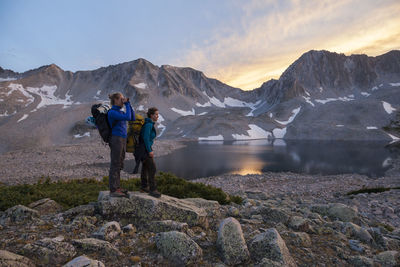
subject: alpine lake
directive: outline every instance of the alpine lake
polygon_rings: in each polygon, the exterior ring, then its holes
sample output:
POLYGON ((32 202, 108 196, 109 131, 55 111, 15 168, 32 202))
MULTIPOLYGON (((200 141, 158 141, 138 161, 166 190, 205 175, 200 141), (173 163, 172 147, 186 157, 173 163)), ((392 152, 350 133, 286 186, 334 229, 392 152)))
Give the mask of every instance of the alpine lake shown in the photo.
MULTIPOLYGON (((214 141, 185 142, 186 147, 179 149, 168 155, 155 158, 157 171, 170 172, 178 176, 189 180, 204 177, 215 176, 228 173, 245 175, 250 174, 259 174, 263 172, 289 172, 305 174, 333 175, 355 173, 377 178, 383 176, 391 166, 391 160, 399 156, 399 151, 388 146, 389 142, 375 141, 306 141, 278 139, 274 140, 214 141)), ((135 163, 131 155, 127 155, 126 166, 126 171, 131 172, 135 163)))

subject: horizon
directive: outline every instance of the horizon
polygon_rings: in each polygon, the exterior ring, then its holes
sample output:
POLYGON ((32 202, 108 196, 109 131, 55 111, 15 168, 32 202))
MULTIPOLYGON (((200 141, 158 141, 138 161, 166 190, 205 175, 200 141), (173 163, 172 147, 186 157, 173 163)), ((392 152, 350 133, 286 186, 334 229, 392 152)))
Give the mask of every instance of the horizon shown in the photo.
POLYGON ((111 3, 104 1, 60 1, 56 3, 46 0, 31 2, 5 0, 0 3, 0 22, 3 26, 0 30, 3 40, 0 44, 0 67, 18 72, 23 72, 46 65, 55 64, 64 70, 75 72, 91 70, 132 61, 142 57, 156 66, 169 65, 180 67, 189 67, 203 72, 206 76, 243 90, 251 90, 257 88, 270 79, 277 79, 296 60, 303 54, 311 50, 325 50, 345 55, 358 54, 377 56, 400 48, 400 2, 394 0, 366 1, 357 0, 325 1, 245 1, 204 1, 200 3, 178 0, 166 2, 154 1, 145 3, 121 0, 111 3))

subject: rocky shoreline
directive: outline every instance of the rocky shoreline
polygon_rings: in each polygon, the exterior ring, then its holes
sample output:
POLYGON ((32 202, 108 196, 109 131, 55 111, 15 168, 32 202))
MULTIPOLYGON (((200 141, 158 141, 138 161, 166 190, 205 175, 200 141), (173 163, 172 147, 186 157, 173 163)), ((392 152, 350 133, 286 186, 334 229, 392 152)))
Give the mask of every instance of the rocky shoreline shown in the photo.
MULTIPOLYGON (((19 205, 0 213, 0 266, 113 266, 320 266, 400 266, 400 189, 392 189, 384 192, 347 195, 349 191, 370 188, 382 187, 389 188, 400 187, 400 172, 395 167, 385 177, 375 178, 354 174, 325 176, 288 173, 266 173, 246 176, 229 174, 199 179, 194 181, 219 187, 226 192, 243 198, 242 204, 221 205, 217 202, 200 199, 178 199, 164 195, 159 200, 139 192, 130 192, 130 199, 109 198, 108 192, 100 192, 98 201, 66 210, 50 199, 44 199, 31 204, 27 207, 19 205)), ((2 164, 24 154, 23 150, 2 155, 2 164)), ((158 143, 158 152, 167 153, 180 145, 158 143)), ((66 151, 76 148, 69 146, 59 150, 60 158, 55 165, 62 164, 62 154, 67 161, 66 151)), ((99 170, 104 171, 105 166, 98 166, 99 170)), ((68 169, 61 178, 68 176, 68 169)), ((71 163, 77 170, 79 165, 71 163)), ((46 159, 46 153, 39 156, 46 159)))

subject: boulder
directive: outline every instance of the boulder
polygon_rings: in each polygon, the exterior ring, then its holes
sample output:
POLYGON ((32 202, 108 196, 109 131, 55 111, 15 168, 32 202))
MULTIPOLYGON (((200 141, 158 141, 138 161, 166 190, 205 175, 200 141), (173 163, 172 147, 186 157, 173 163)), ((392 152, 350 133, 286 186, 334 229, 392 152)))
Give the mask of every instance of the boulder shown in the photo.
POLYGON ((35 265, 31 260, 23 256, 15 254, 11 252, 4 250, 0 250, 0 267, 6 267, 10 266, 17 267, 34 267, 35 265))
POLYGON ((249 241, 249 250, 252 258, 257 262, 261 261, 264 257, 275 262, 279 262, 287 266, 297 266, 294 260, 291 256, 287 247, 284 241, 279 234, 275 228, 270 228, 264 232, 255 236, 252 240, 249 241))
POLYGON ((289 221, 288 226, 293 229, 297 231, 307 232, 311 230, 310 224, 311 224, 310 220, 299 216, 292 216, 289 221))
POLYGON ((95 260, 91 259, 84 255, 77 257, 70 261, 62 267, 105 267, 105 265, 100 261, 95 260))
POLYGON ((341 203, 332 203, 334 204, 330 204, 327 213, 328 216, 333 219, 338 219, 341 221, 345 222, 349 222, 353 221, 358 218, 358 213, 357 209, 348 206, 341 203))
POLYGON ((114 221, 110 222, 109 222, 102 226, 97 232, 93 233, 93 237, 96 238, 108 241, 111 241, 115 239, 121 232, 121 228, 118 222, 114 221))
POLYGON ((307 233, 303 232, 288 232, 288 235, 291 239, 293 244, 297 246, 304 247, 311 247, 312 243, 310 236, 307 233))
POLYGON ((28 205, 28 207, 38 211, 40 214, 41 215, 50 214, 54 214, 62 211, 63 209, 63 207, 59 204, 53 200, 49 198, 46 198, 39 200, 32 203, 28 205))
POLYGON ((283 209, 266 207, 264 206, 265 207, 261 207, 258 211, 258 213, 262 215, 264 221, 267 222, 276 223, 280 223, 287 224, 287 223, 289 219, 289 215, 283 209))
POLYGON ((186 233, 187 232, 189 228, 187 223, 183 223, 170 220, 165 220, 161 221, 155 221, 150 223, 148 230, 155 233, 164 232, 174 231, 178 231, 186 233))
POLYGON ((131 224, 129 224, 127 225, 122 228, 122 230, 125 234, 129 234, 131 235, 137 232, 137 230, 135 226, 131 224))
POLYGON ((178 265, 184 265, 193 264, 197 263, 202 260, 202 249, 189 237, 185 234, 181 232, 175 231, 167 232, 158 233, 155 237, 156 246, 163 256, 178 265))
POLYGON ((342 227, 342 233, 346 234, 347 238, 348 237, 354 238, 368 244, 372 244, 374 240, 373 239, 369 232, 366 229, 362 228, 359 226, 350 222, 346 222, 342 227))
POLYGON ((362 246, 359 240, 354 240, 352 239, 348 241, 350 249, 358 252, 364 252, 365 248, 362 246))
POLYGON ((358 256, 353 256, 348 259, 348 263, 352 266, 357 267, 372 267, 373 265, 373 260, 369 258, 363 256, 357 255, 358 256))
POLYGON ((257 267, 286 267, 283 263, 279 262, 273 261, 267 258, 263 258, 259 264, 255 265, 257 267))
POLYGON ((386 239, 381 231, 381 228, 377 227, 372 227, 368 229, 368 231, 374 240, 376 244, 377 245, 382 248, 385 249, 387 249, 388 245, 388 243, 387 239, 386 239))
POLYGON ((249 253, 243 234, 242 229, 239 223, 236 219, 230 217, 223 220, 220 224, 218 232, 217 246, 221 254, 223 260, 226 264, 231 265, 240 264, 245 262, 249 260, 249 253))
POLYGON ((121 256, 122 256, 122 253, 113 245, 107 241, 105 241, 93 238, 87 238, 83 239, 76 239, 72 241, 72 243, 75 247, 75 248, 84 252, 85 253, 99 253, 103 255, 108 258, 112 258, 116 259, 121 256))
POLYGON ((208 228, 207 214, 205 210, 193 204, 194 202, 163 195, 159 198, 155 198, 147 194, 138 192, 129 192, 129 198, 109 198, 109 191, 104 191, 99 193, 98 209, 99 213, 105 218, 110 219, 124 219, 136 225, 148 225, 151 221, 170 220, 181 222, 185 222, 190 226, 200 226, 206 228, 208 228))
POLYGON ((260 191, 247 191, 244 193, 248 196, 246 197, 250 199, 263 200, 267 200, 268 198, 268 194, 264 192, 260 191))
POLYGON ((90 204, 86 204, 88 205, 82 205, 69 209, 66 211, 62 213, 62 217, 71 219, 78 216, 94 216, 96 212, 95 211, 95 206, 90 204))
POLYGON ((75 217, 71 223, 72 224, 67 225, 66 228, 69 231, 86 229, 90 231, 94 231, 95 227, 96 229, 95 223, 97 222, 97 218, 94 216, 90 216, 80 215, 76 217, 75 217))
POLYGON ((31 258, 35 258, 42 264, 46 265, 53 264, 55 265, 64 263, 71 258, 76 255, 76 251, 74 247, 70 244, 62 241, 65 239, 61 236, 54 238, 46 238, 36 241, 33 243, 25 245, 22 250, 24 255, 31 258))
POLYGON ((399 256, 400 256, 398 251, 384 251, 375 256, 375 261, 383 266, 388 267, 390 267, 399 266, 400 262, 399 256))
POLYGON ((19 223, 24 223, 28 222, 35 221, 35 219, 39 218, 39 212, 35 210, 22 205, 17 205, 8 209, 3 213, 1 218, 0 219, 0 224, 19 223))

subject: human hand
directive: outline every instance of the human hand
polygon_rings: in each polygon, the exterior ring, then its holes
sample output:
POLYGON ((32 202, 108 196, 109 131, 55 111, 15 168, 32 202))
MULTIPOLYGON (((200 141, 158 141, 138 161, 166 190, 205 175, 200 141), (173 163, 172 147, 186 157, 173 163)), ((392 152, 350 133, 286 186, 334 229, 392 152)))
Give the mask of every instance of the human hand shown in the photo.
POLYGON ((129 98, 124 97, 123 102, 124 103, 125 103, 129 102, 129 98))
POLYGON ((153 152, 149 152, 149 157, 152 158, 154 157, 154 153, 153 152))

